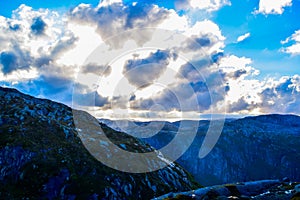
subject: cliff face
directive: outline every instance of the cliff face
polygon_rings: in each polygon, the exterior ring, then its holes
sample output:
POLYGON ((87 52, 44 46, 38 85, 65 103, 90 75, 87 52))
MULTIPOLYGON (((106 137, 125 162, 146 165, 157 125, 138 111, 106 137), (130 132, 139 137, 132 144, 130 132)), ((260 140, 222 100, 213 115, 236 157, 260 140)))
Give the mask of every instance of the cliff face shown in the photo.
MULTIPOLYGON (((74 124, 72 109, 64 105, 47 100, 39 99, 23 94, 14 89, 0 88, 0 199, 34 199, 45 198, 52 199, 56 198, 63 199, 95 199, 99 198, 116 199, 149 199, 173 191, 184 191, 193 189, 199 186, 183 168, 176 164, 154 172, 133 174, 118 171, 104 165, 92 156, 83 145, 78 128, 74 124)), ((155 151, 151 146, 126 134, 111 129, 103 124, 99 124, 102 128, 104 134, 120 148, 125 148, 129 151, 142 153, 155 151)), ((96 120, 87 113, 80 111, 74 111, 85 119, 96 120)), ((107 146, 107 150, 114 151, 113 147, 107 146)), ((89 139, 98 140, 91 135, 89 139)), ((161 158, 161 162, 166 161, 161 158)))
MULTIPOLYGON (((251 117, 235 120, 227 120, 217 144, 207 156, 201 159, 198 157, 200 148, 209 126, 210 121, 200 121, 197 134, 190 148, 176 161, 180 164, 192 174, 201 185, 212 185, 248 181, 267 179, 278 179, 287 177, 295 181, 300 181, 300 117, 291 115, 264 115, 266 116, 251 117)), ((173 123, 166 123, 159 133, 153 137, 144 139, 148 143, 158 149, 164 146, 170 142, 176 133, 181 122, 175 122, 173 123)), ((112 127, 117 128, 115 123, 105 121, 112 127)), ((186 127, 186 131, 189 132, 189 127, 186 127)), ((135 130, 127 128, 130 132, 135 130)))
POLYGON ((248 181, 266 179, 274 179, 288 177, 292 180, 296 181, 300 179, 300 118, 295 116, 267 115, 269 116, 250 117, 225 123, 222 134, 217 144, 210 154, 202 159, 196 158, 203 136, 201 132, 194 142, 191 149, 182 157, 179 163, 195 160, 194 164, 184 166, 193 174, 198 174, 197 178, 200 183, 209 185, 216 184, 234 182, 248 181))

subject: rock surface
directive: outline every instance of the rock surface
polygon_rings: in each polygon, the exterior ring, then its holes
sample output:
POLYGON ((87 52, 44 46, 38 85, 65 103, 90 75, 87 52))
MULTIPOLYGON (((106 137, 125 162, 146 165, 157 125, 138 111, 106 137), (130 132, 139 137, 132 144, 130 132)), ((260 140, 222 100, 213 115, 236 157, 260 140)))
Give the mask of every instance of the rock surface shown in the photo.
POLYGON ((248 200, 252 199, 257 200, 285 200, 296 199, 299 194, 297 191, 297 184, 300 183, 292 182, 284 182, 277 180, 262 180, 260 181, 246 182, 234 184, 229 184, 213 186, 198 189, 186 192, 174 193, 170 193, 153 199, 156 200, 162 200, 181 199, 210 200, 218 200, 235 199, 248 200))
MULTIPOLYGON (((0 88, 0 199, 123 199, 149 199, 170 192, 191 190, 199 186, 183 168, 176 164, 154 172, 135 174, 118 171, 104 165, 93 157, 85 148, 79 136, 80 132, 74 125, 72 109, 62 104, 47 100, 35 98, 21 93, 14 89, 0 88)), ((137 153, 156 151, 151 146, 124 133, 115 131, 100 123, 103 131, 111 141, 115 142, 118 147, 137 153)), ((84 120, 81 122, 88 123, 82 118, 95 120, 91 115, 81 111, 74 111, 84 120)), ((114 151, 114 149, 107 146, 107 150, 114 151)), ((89 138, 94 140, 98 138, 89 138)))

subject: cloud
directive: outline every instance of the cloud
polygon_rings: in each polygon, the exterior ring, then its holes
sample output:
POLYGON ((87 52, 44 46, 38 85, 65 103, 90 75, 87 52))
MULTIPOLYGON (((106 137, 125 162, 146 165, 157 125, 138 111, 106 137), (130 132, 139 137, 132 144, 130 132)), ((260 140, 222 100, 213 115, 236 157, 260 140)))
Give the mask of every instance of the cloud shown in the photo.
POLYGON ((66 103, 71 102, 72 87, 75 75, 75 67, 58 64, 57 61, 64 53, 74 46, 77 40, 72 32, 68 30, 65 18, 56 12, 45 9, 34 10, 30 7, 22 5, 14 11, 11 18, 2 17, 0 25, 0 43, 1 47, 0 54, 0 80, 7 85, 19 88, 21 91, 40 97, 47 98, 66 103), (42 35, 44 37, 32 37, 42 35))
POLYGON ((191 61, 193 62, 186 63, 181 66, 178 72, 176 81, 168 85, 164 86, 164 89, 152 95, 148 99, 143 97, 139 99, 136 98, 135 101, 131 102, 131 108, 137 110, 147 110, 156 105, 160 105, 161 111, 165 111, 169 112, 173 111, 184 112, 208 112, 212 109, 217 110, 217 105, 222 101, 223 101, 226 94, 226 84, 222 80, 221 75, 213 62, 207 62, 199 67, 195 67, 192 63, 197 63, 197 61, 191 61))
MULTIPOLYGON (((59 75, 50 73, 49 74, 43 73, 44 74, 39 74, 38 76, 31 79, 23 80, 19 79, 16 83, 12 82, 7 82, 9 87, 15 87, 22 91, 23 92, 36 96, 40 98, 45 98, 50 99, 70 105, 72 100, 73 84, 74 83, 72 77, 68 77, 63 75, 64 74, 59 75)), ((55 70, 57 69, 52 69, 55 70)))
POLYGON ((2 70, 4 73, 5 74, 9 73, 15 70, 18 66, 17 61, 17 57, 14 53, 10 52, 2 52, 0 55, 0 61, 3 66, 3 69, 2 70))
POLYGON ((247 34, 242 35, 237 38, 237 42, 241 42, 250 37, 250 33, 245 33, 247 34))
POLYGON ((2 18, 3 23, 0 24, 0 42, 1 48, 0 53, 2 53, 2 71, 5 75, 13 72, 13 71, 40 67, 56 60, 73 46, 77 40, 74 36, 74 34, 67 29, 65 18, 54 11, 50 11, 47 9, 40 9, 36 11, 29 7, 22 4, 18 9, 14 11, 11 18, 2 18), (44 37, 32 37, 32 35, 44 35, 44 37))
POLYGON ((250 112, 254 109, 259 107, 259 105, 257 103, 253 102, 250 103, 245 100, 245 97, 241 97, 237 102, 234 102, 228 106, 228 112, 231 113, 245 113, 250 112))
POLYGON ((239 57, 231 55, 221 58, 219 65, 223 74, 224 79, 227 83, 229 89, 226 94, 228 113, 250 114, 271 113, 290 113, 295 114, 299 113, 300 85, 300 75, 295 75, 290 77, 286 76, 278 79, 274 78, 266 78, 259 81, 256 77, 260 72, 251 66, 250 67, 252 60, 244 57, 239 57))
POLYGON ((236 79, 240 77, 245 74, 247 74, 247 71, 243 69, 238 69, 240 70, 235 71, 233 75, 234 78, 236 79))
POLYGON ((170 59, 172 59, 176 60, 176 55, 171 52, 168 50, 157 50, 156 52, 152 53, 147 57, 143 59, 137 59, 127 60, 127 61, 124 66, 123 71, 124 76, 126 77, 129 82, 130 83, 140 89, 152 84, 155 80, 159 78, 164 71, 166 70, 168 65, 170 61, 170 59))
POLYGON ((295 33, 293 33, 290 37, 286 38, 286 40, 280 42, 284 45, 289 45, 289 46, 282 48, 281 51, 289 54, 295 55, 299 55, 300 53, 300 30, 296 30, 298 31, 295 31, 295 33))
POLYGON ((14 71, 18 70, 29 69, 31 65, 32 59, 29 52, 27 51, 22 51, 22 49, 20 49, 19 45, 15 44, 14 44, 11 51, 4 51, 0 53, 0 62, 2 66, 2 71, 4 75, 6 75, 11 73, 14 71))
POLYGON ((255 11, 256 14, 260 13, 267 14, 282 14, 284 11, 284 7, 292 6, 292 0, 271 0, 273 1, 265 0, 260 0, 259 3, 259 9, 255 11))
POLYGON ((98 92, 94 91, 86 93, 73 94, 73 98, 76 98, 76 106, 94 107, 103 107, 107 104, 109 103, 108 98, 106 97, 101 96, 98 92))
POLYGON ((204 50, 204 48, 208 48, 212 47, 215 43, 219 42, 218 39, 216 39, 214 35, 210 33, 211 34, 197 35, 193 35, 191 36, 187 39, 186 44, 184 44, 182 48, 186 51, 195 51, 204 50))
MULTIPOLYGON (((222 52, 223 50, 225 37, 223 36, 221 31, 218 25, 213 22, 209 20, 205 20, 201 21, 198 21, 191 27, 188 28, 182 33, 190 39, 186 41, 188 45, 191 42, 198 46, 199 47, 201 47, 201 42, 203 45, 203 41, 210 41, 204 48, 202 47, 204 51, 201 52, 202 56, 204 52, 207 54, 211 54, 217 52, 222 52), (200 42, 199 44, 197 41, 198 39, 200 42)), ((186 46, 185 43, 184 46, 186 46)))
POLYGON ((18 31, 22 28, 21 27, 19 24, 12 24, 9 22, 8 21, 9 27, 9 29, 13 31, 18 31))
POLYGON ((243 75, 250 76, 254 76, 259 74, 259 71, 252 67, 251 65, 252 61, 250 58, 242 57, 238 57, 234 55, 229 55, 221 58, 218 66, 222 73, 226 74, 226 76, 228 79, 232 78, 236 79, 242 76, 243 75))
POLYGON ((86 65, 81 68, 81 72, 86 74, 89 73, 95 74, 99 76, 106 76, 110 75, 112 69, 111 66, 100 65, 91 63, 86 65))
MULTIPOLYGON (((141 4, 137 3, 125 5, 119 0, 109 1, 102 1, 96 8, 86 4, 81 4, 67 13, 67 17, 56 12, 45 9, 35 10, 22 4, 13 14, 11 18, 0 17, 0 83, 9 86, 13 86, 34 95, 71 104, 72 96, 78 98, 78 103, 82 106, 98 106, 100 111, 110 111, 114 108, 133 111, 134 115, 138 116, 142 113, 148 116, 176 116, 181 112, 194 112, 196 117, 200 113, 210 113, 212 109, 220 111, 227 101, 229 113, 270 113, 274 112, 293 113, 299 113, 300 97, 300 79, 298 75, 276 79, 261 79, 257 78, 259 71, 251 66, 253 61, 249 58, 229 55, 223 52, 225 38, 218 25, 209 20, 205 20, 191 23, 189 16, 184 14, 178 15, 174 10, 170 10, 149 4, 141 4), (136 47, 148 46, 154 42, 160 41, 167 42, 159 45, 168 47, 141 52, 140 57, 128 57, 120 62, 110 63, 111 67, 106 65, 106 60, 101 63, 90 63, 81 67, 82 79, 92 82, 102 74, 107 85, 95 85, 82 84, 76 74, 79 66, 66 61, 71 57, 62 59, 66 53, 78 45, 78 41, 89 41, 91 35, 84 35, 85 26, 90 27, 89 31, 98 36, 94 41, 107 41, 105 47, 108 52, 119 52, 134 40, 136 47), (178 41, 176 35, 167 38, 158 31, 134 31, 148 27, 155 27, 164 28, 183 35, 178 41), (118 78, 125 80, 126 84, 120 81, 122 91, 118 94, 118 78), (74 95, 72 88, 75 81, 79 88, 74 95), (164 83, 163 87, 159 88, 154 84, 157 80, 164 83), (76 26, 81 26, 82 34, 75 34, 76 26), (123 35, 115 40, 107 39, 119 34, 123 35), (181 55, 188 55, 188 60, 182 59, 181 55), (85 36, 87 40, 80 40, 85 36), (108 91, 113 91, 111 96, 108 91)), ((282 42, 283 52, 295 55, 300 54, 300 29, 282 42)), ((194 7, 190 10, 198 10, 205 9, 210 12, 230 3, 226 1, 209 1, 188 1, 194 7)), ((284 6, 288 6, 292 3, 281 3, 280 10, 273 4, 273 10, 263 5, 262 0, 259 12, 266 14, 282 14, 284 6)), ((249 32, 237 38, 237 42, 243 41, 250 36, 249 32)), ((85 52, 77 51, 76 57, 85 57, 85 52)))
POLYGON ((263 112, 284 113, 289 113, 298 114, 300 111, 300 106, 299 108, 300 100, 300 77, 299 75, 295 75, 291 77, 281 77, 279 81, 269 80, 270 84, 264 88, 260 95, 263 100, 262 102, 263 102, 261 106, 263 112))
POLYGON ((207 82, 200 81, 195 83, 191 83, 186 81, 170 85, 160 92, 154 95, 149 98, 142 98, 131 102, 131 109, 138 110, 148 110, 157 105, 159 105, 160 111, 171 112, 171 111, 188 112, 202 112, 202 113, 211 111, 210 108, 216 109, 218 102, 224 100, 225 86, 221 85, 215 85, 209 88, 208 87, 207 82))
POLYGON ((151 27, 155 27, 167 18, 169 13, 166 9, 160 8, 156 5, 135 3, 137 4, 124 5, 120 2, 107 4, 108 3, 101 4, 100 3, 98 7, 94 8, 90 5, 82 4, 73 9, 69 14, 70 19, 77 22, 82 23, 90 23, 96 25, 98 33, 101 35, 103 41, 105 41, 110 37, 115 36, 121 33, 123 34, 123 37, 117 40, 112 41, 108 39, 109 45, 113 48, 119 48, 129 39, 134 40, 139 46, 150 40, 152 35, 151 31, 147 32, 146 31, 140 32, 128 32, 127 35, 125 31, 134 29, 138 29, 151 27))
POLYGON ((218 10, 222 7, 226 5, 230 5, 231 4, 230 1, 226 0, 200 0, 202 1, 196 0, 190 0, 189 3, 190 6, 195 9, 198 9, 210 11, 214 11, 218 10))

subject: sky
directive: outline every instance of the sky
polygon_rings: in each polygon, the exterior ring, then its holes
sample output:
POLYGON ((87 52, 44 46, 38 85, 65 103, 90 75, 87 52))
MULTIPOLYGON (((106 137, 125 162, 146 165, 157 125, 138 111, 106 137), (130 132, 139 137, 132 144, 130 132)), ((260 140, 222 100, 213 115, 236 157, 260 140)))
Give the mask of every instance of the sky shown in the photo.
POLYGON ((142 120, 159 119, 171 120, 182 119, 197 119, 211 114, 233 116, 255 115, 276 113, 300 115, 300 0, 172 0, 103 0, 99 2, 94 0, 40 1, 12 1, 2 0, 0 6, 0 86, 16 88, 22 92, 41 98, 45 98, 64 103, 75 108, 87 110, 97 117, 115 119, 126 118, 142 120))

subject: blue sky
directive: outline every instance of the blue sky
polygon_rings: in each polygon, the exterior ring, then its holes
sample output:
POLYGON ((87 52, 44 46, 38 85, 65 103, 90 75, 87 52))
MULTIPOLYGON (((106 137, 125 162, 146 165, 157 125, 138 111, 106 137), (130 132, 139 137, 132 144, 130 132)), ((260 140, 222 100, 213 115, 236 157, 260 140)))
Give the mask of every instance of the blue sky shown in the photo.
POLYGON ((67 10, 71 8, 76 6, 81 3, 86 3, 91 4, 95 6, 100 2, 96 0, 85 0, 87 1, 81 0, 69 0, 61 1, 45 0, 41 1, 31 0, 21 0, 9 1, 5 0, 0 2, 0 13, 2 16, 9 17, 11 16, 13 10, 17 9, 21 4, 24 4, 29 6, 35 9, 43 8, 67 10))
POLYGON ((213 19, 220 27, 228 40, 228 44, 226 46, 225 51, 233 53, 240 56, 245 56, 253 58, 254 63, 257 68, 261 70, 262 73, 280 73, 286 75, 291 75, 299 72, 299 56, 291 56, 281 52, 279 50, 283 46, 280 42, 294 33, 294 31, 300 29, 300 24, 298 19, 300 19, 300 1, 293 1, 293 6, 285 8, 285 11, 280 15, 265 15, 261 14, 255 15, 252 14, 253 10, 258 7, 258 1, 231 1, 233 6, 227 6, 222 8, 214 14, 213 19), (247 32, 251 32, 251 37, 240 43, 236 44, 235 41, 238 35, 240 35, 247 32))
POLYGON ((135 117, 150 116, 177 117, 185 111, 190 118, 214 111, 218 113, 225 112, 220 107, 226 108, 227 113, 236 114, 289 113, 299 114, 300 100, 300 0, 277 0, 273 2, 265 0, 218 0, 214 1, 180 0, 167 1, 159 0, 103 0, 103 2, 84 0, 52 1, 10 1, 4 0, 0 2, 0 27, 1 31, 0 36, 0 82, 2 86, 13 87, 35 96, 52 99, 71 105, 74 104, 74 96, 78 97, 78 104, 83 103, 82 99, 93 98, 85 107, 96 107, 99 112, 94 115, 111 115, 114 105, 117 110, 127 109, 135 117), (93 61, 93 66, 87 62, 97 47, 101 49, 101 61, 93 61), (169 37, 155 37, 161 29, 170 30, 169 37), (173 37, 171 33, 181 34, 181 40, 165 42, 173 37), (183 56, 188 56, 190 63, 197 63, 193 67, 184 61, 183 56), (103 77, 99 83, 89 81, 99 78, 99 71, 103 77), (148 27, 156 28, 150 33, 141 30, 148 27), (222 78, 222 84, 214 84, 216 77, 222 78), (217 54, 219 59, 211 61, 203 59, 215 57, 217 54), (158 45, 157 49, 148 50, 151 45, 158 45), (181 100, 172 100, 181 95, 186 95, 181 100), (115 55, 116 59, 108 60, 109 55, 115 55), (154 105, 156 112, 149 111, 154 105), (180 78, 176 73, 180 73, 185 78, 180 78), (91 4, 84 6, 78 6, 82 3, 91 4), (163 109, 155 108, 158 103, 163 109), (109 68, 103 69, 109 62, 109 68), (74 86, 81 85, 74 91, 74 86), (179 105, 187 105, 184 109, 179 105), (186 93, 193 90, 193 94, 186 93), (77 79, 82 76, 82 80, 77 79), (96 89, 92 85, 97 85, 96 89))

